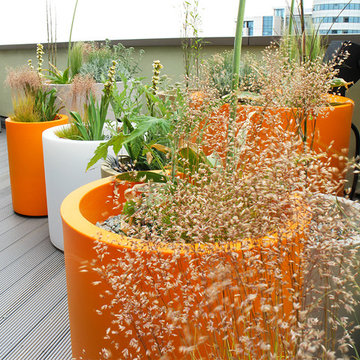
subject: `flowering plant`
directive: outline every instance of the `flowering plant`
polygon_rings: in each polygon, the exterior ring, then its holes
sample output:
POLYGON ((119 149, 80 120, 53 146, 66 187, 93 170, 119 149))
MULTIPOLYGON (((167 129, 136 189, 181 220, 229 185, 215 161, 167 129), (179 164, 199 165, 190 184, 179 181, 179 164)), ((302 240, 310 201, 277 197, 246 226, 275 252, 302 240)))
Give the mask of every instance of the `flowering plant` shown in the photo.
MULTIPOLYGON (((151 183, 130 188, 120 181, 114 195, 123 192, 117 205, 123 210, 118 218, 108 220, 121 226, 104 225, 118 233, 104 242, 100 240, 96 248, 99 257, 89 264, 89 271, 95 271, 101 280, 93 285, 105 284, 105 291, 100 294, 103 304, 98 310, 99 314, 111 314, 111 321, 105 335, 110 349, 102 349, 102 358, 108 358, 115 352, 125 359, 300 359, 345 357, 353 345, 352 334, 355 329, 344 312, 352 313, 358 286, 358 261, 356 244, 350 240, 357 233, 342 210, 331 196, 336 192, 332 171, 324 154, 315 153, 307 143, 292 134, 291 129, 283 129, 280 117, 265 111, 261 119, 271 124, 271 130, 264 139, 261 124, 252 120, 253 113, 247 113, 243 121, 237 121, 237 99, 234 95, 238 84, 238 47, 235 52, 232 101, 230 111, 219 111, 219 98, 213 88, 205 89, 200 102, 189 96, 179 107, 176 99, 172 105, 174 117, 172 133, 173 149, 170 160, 171 172, 161 186, 151 183), (224 153, 213 150, 211 156, 202 156, 209 140, 219 134, 226 140, 224 153), (216 128, 216 133, 203 138, 205 123, 213 113, 225 126, 216 128)), ((311 97, 310 92, 300 93, 302 107, 311 97)), ((326 84, 328 72, 324 71, 318 75, 326 84)), ((244 2, 240 1, 239 13, 241 18, 244 2)))
POLYGON ((25 122, 35 122, 50 121, 56 119, 61 107, 56 104, 57 94, 56 89, 49 89, 45 86, 43 77, 41 73, 42 69, 43 56, 43 48, 41 44, 38 44, 37 49, 38 68, 35 70, 31 62, 27 66, 16 69, 9 69, 6 81, 7 85, 11 88, 13 95, 13 103, 14 113, 10 116, 14 121, 25 122))

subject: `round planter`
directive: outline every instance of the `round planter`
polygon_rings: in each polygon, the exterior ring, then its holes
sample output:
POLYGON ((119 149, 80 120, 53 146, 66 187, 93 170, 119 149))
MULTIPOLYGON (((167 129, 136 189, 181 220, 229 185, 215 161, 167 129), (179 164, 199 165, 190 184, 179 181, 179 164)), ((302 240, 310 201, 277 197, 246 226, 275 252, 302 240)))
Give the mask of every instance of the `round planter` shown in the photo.
MULTIPOLYGON (((316 153, 327 153, 330 158, 330 166, 339 170, 338 175, 334 175, 334 181, 343 180, 345 177, 344 171, 346 168, 346 158, 348 155, 350 139, 352 115, 353 115, 354 103, 351 99, 339 96, 329 95, 331 101, 340 104, 335 106, 325 107, 319 114, 315 121, 310 119, 308 122, 308 145, 311 145, 316 153)), ((295 133, 297 129, 294 119, 295 108, 267 108, 264 112, 264 108, 260 106, 239 105, 237 111, 237 122, 243 123, 251 113, 251 121, 256 124, 260 125, 259 130, 254 134, 248 134, 249 137, 254 136, 258 144, 258 150, 262 151, 264 144, 261 142, 268 138, 270 134, 274 134, 273 129, 273 123, 263 119, 261 114, 269 114, 270 116, 278 118, 278 124, 283 128, 295 133)), ((207 123, 206 128, 202 134, 203 138, 207 143, 204 147, 204 153, 209 154, 216 150, 224 159, 226 156, 226 151, 227 141, 225 137, 229 115, 229 104, 225 104, 218 111, 211 114, 207 123), (220 128, 225 131, 219 131, 220 128)), ((201 97, 198 93, 194 101, 194 106, 200 106, 196 104, 202 101, 201 97)), ((198 130, 195 134, 193 141, 196 141, 197 134, 203 130, 198 130)), ((320 161, 326 162, 328 158, 320 161)), ((200 129, 205 125, 200 124, 200 129)))
POLYGON ((60 212, 60 206, 64 198, 73 190, 87 183, 100 178, 100 163, 96 164, 86 172, 87 165, 101 141, 79 141, 60 138, 54 133, 63 126, 59 126, 44 131, 43 136, 44 161, 45 173, 49 230, 51 242, 60 250, 64 250, 62 228, 60 212))
MULTIPOLYGON (((85 98, 76 99, 74 104, 74 100, 71 97, 71 84, 48 84, 51 88, 55 88, 57 90, 59 102, 59 105, 64 106, 64 107, 60 112, 67 115, 70 119, 71 117, 68 111, 77 109, 75 107, 82 107, 85 101, 85 98)), ((102 91, 104 87, 104 83, 94 83, 94 93, 96 101, 100 101, 102 95, 102 91)), ((113 110, 111 106, 109 106, 107 117, 110 121, 115 121, 115 116, 113 110)), ((123 82, 116 82, 116 86, 120 94, 124 88, 123 82)))
MULTIPOLYGON (((97 313, 104 303, 104 299, 99 295, 109 289, 107 284, 103 282, 101 277, 97 272, 89 270, 84 271, 84 266, 91 264, 97 256, 95 245, 100 241, 106 244, 106 258, 121 259, 124 254, 130 247, 130 240, 124 236, 116 235, 99 228, 94 225, 97 221, 101 221, 119 213, 119 209, 115 209, 112 199, 114 192, 114 185, 110 178, 105 178, 85 185, 69 194, 62 203, 61 214, 63 221, 64 243, 70 324, 73 358, 84 356, 88 359, 97 359, 101 349, 108 349, 114 358, 122 358, 123 350, 128 349, 130 355, 146 358, 145 352, 142 348, 138 354, 129 344, 130 339, 120 334, 116 336, 118 347, 103 337, 114 318, 111 309, 101 309, 101 316, 97 313), (94 283, 100 283, 96 287, 94 283)), ((156 251, 156 256, 171 263, 172 250, 166 247, 156 251)), ((175 352, 169 355, 169 359, 181 359, 183 355, 178 351, 183 340, 177 336, 174 340, 175 352)), ((130 184, 117 184, 117 193, 120 203, 125 201, 124 192, 130 184)), ((137 254, 145 259, 151 258, 154 254, 153 250, 142 247, 137 254)), ((175 300, 164 295, 161 300, 177 308, 180 300, 175 300)), ((175 265, 169 267, 167 271, 176 277, 181 270, 175 265)), ((292 303, 286 302, 283 309, 285 319, 290 310, 292 303)), ((189 258, 183 256, 180 260, 183 268, 188 268, 189 258)), ((287 260, 280 265, 285 274, 290 274, 287 260)), ((182 285, 180 284, 172 290, 177 294, 182 293, 182 285)), ((204 354, 208 345, 204 344, 204 347, 199 346, 199 353, 204 354)), ((257 245, 250 245, 251 251, 260 251, 257 245)), ((272 244, 275 238, 266 238, 266 244, 272 244)), ((143 291, 151 291, 144 285, 138 284, 143 291)), ((291 259, 292 266, 296 266, 296 259, 291 259)), ((122 313, 122 307, 116 309, 116 313, 122 313)), ((294 252, 298 251, 298 246, 294 246, 294 252)), ((190 329, 194 334, 199 330, 190 329)), ((204 317, 202 321, 204 326, 206 321, 204 317)), ((131 324, 125 330, 131 330, 131 324)), ((238 249, 238 245, 235 245, 236 252, 238 249)), ((138 241, 131 238, 131 242, 138 241)), ((240 245, 239 243, 239 252, 241 254, 240 245)), ((290 259, 293 254, 288 254, 290 259)), ((192 279, 197 285, 197 280, 192 279)), ((107 262, 101 265, 107 266, 107 262)), ((253 275, 254 280, 257 275, 253 275)))
POLYGON ((46 122, 29 123, 12 121, 10 118, 6 119, 6 130, 9 166, 13 208, 16 213, 29 216, 47 216, 45 177, 43 159, 42 132, 47 129, 59 125, 68 123, 68 116, 62 115, 60 119, 46 122))

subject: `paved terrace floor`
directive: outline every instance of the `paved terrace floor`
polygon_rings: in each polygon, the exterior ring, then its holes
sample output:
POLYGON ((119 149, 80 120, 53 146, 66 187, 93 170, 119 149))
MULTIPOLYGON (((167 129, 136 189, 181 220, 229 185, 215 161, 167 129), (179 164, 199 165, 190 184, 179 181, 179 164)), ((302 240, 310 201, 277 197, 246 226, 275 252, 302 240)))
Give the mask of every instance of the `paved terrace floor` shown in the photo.
POLYGON ((13 211, 9 176, 5 129, 0 134, 0 360, 71 360, 70 330, 68 316, 64 258, 63 253, 55 248, 50 242, 48 228, 48 222, 46 217, 34 218, 17 215, 13 211))

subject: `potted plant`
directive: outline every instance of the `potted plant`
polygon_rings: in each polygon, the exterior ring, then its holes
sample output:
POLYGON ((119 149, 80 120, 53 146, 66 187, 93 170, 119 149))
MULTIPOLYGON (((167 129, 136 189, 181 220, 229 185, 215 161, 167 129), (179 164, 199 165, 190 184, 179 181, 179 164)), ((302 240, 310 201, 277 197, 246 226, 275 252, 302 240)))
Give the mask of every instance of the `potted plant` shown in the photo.
POLYGON ((106 141, 106 133, 110 134, 109 129, 108 110, 114 85, 115 61, 109 70, 108 79, 104 86, 103 93, 99 102, 95 99, 92 89, 93 81, 89 81, 89 78, 76 78, 74 84, 74 98, 81 98, 78 104, 78 111, 70 111, 72 119, 70 123, 64 126, 59 126, 49 129, 43 133, 44 160, 50 239, 57 248, 63 250, 63 239, 59 209, 62 201, 66 195, 76 188, 88 182, 100 178, 99 164, 86 171, 86 163, 90 161, 91 156, 100 143, 106 141), (83 99, 87 99, 84 104, 83 99))
MULTIPOLYGON (((335 192, 331 171, 320 163, 317 154, 304 142, 305 152, 298 152, 299 145, 292 132, 284 129, 279 118, 268 113, 268 121, 272 120, 273 126, 261 153, 247 135, 257 130, 256 122, 242 122, 239 131, 231 131, 236 119, 237 98, 233 103, 234 110, 226 113, 230 127, 224 129, 227 147, 225 163, 220 157, 205 158, 189 139, 193 137, 194 114, 199 110, 190 100, 185 107, 172 106, 181 114, 172 132, 171 171, 165 174, 164 185, 133 185, 128 182, 115 183, 109 178, 85 185, 68 195, 61 206, 64 234, 70 321, 73 356, 89 358, 108 357, 157 359, 248 358, 308 358, 334 355, 336 350, 346 352, 347 346, 343 336, 335 337, 334 330, 347 329, 345 319, 339 319, 337 309, 340 304, 351 307, 352 294, 344 291, 350 268, 355 264, 354 253, 346 253, 338 240, 350 236, 348 224, 332 201, 325 201, 314 194, 324 187, 329 194, 335 192), (326 270, 334 263, 339 264, 339 274, 334 278, 326 270), (324 321, 317 321, 312 312, 320 308, 326 315, 324 321), (94 225, 103 221, 118 233, 114 234, 94 225), (314 280, 318 276, 326 280, 323 288, 316 288, 314 280), (329 282, 335 282, 337 297, 329 293, 329 282), (312 251, 315 247, 319 252, 315 258, 312 251), (185 178, 177 176, 179 167, 185 178)), ((214 103, 210 101, 201 104, 209 107, 208 113, 212 113, 214 103)), ((240 10, 245 3, 240 1, 240 10)))
MULTIPOLYGON (((344 265, 339 276, 345 282, 345 274, 354 258, 340 248, 338 238, 334 239, 334 232, 339 233, 339 238, 348 237, 348 225, 336 210, 336 202, 319 200, 312 193, 325 183, 331 188, 330 173, 317 161, 313 161, 311 174, 305 175, 308 165, 299 158, 296 150, 297 144, 282 131, 283 136, 272 136, 266 149, 269 156, 265 157, 256 151, 256 145, 239 139, 234 146, 237 156, 234 164, 212 166, 202 163, 191 175, 191 182, 177 178, 162 187, 151 185, 148 193, 139 192, 139 187, 125 182, 115 183, 109 178, 97 181, 77 189, 64 200, 61 210, 63 221, 73 356, 93 358, 105 348, 103 356, 160 358, 166 355, 169 359, 206 358, 214 356, 231 360, 230 354, 252 358, 275 355, 293 358, 305 339, 310 348, 302 349, 308 356, 313 350, 316 357, 322 343, 329 352, 334 350, 329 339, 319 329, 327 324, 312 322, 312 311, 327 305, 332 310, 331 297, 325 301, 322 294, 313 293, 315 274, 324 274, 331 261, 344 265), (114 234, 95 225, 103 220, 118 233, 114 234), (314 247, 321 253, 314 259, 311 252, 314 247), (310 340, 310 333, 317 337, 310 340), (113 214, 115 219, 106 220, 113 214)), ((346 291, 341 293, 341 285, 338 299, 352 295, 346 291)), ((329 314, 331 321, 336 321, 336 314, 329 314)), ((310 149, 307 156, 314 156, 310 149)))
POLYGON ((8 70, 7 83, 11 88, 13 93, 13 103, 14 111, 6 121, 6 129, 12 199, 14 211, 20 214, 30 216, 46 216, 47 212, 42 142, 42 132, 48 128, 67 123, 68 119, 66 115, 59 115, 60 108, 56 104, 57 93, 55 89, 49 89, 44 86, 44 80, 40 73, 30 67, 25 67, 18 69, 8 70))
MULTIPOLYGON (((116 62, 116 66, 114 74, 117 88, 121 91, 123 87, 122 83, 124 79, 131 80, 139 70, 139 59, 134 58, 134 48, 127 48, 120 43, 111 46, 109 39, 105 43, 93 44, 79 42, 69 46, 68 67, 63 72, 56 68, 54 65, 50 64, 50 69, 44 72, 45 75, 52 87, 57 89, 62 99, 62 104, 65 110, 71 110, 74 105, 70 84, 79 76, 87 76, 95 81, 94 86, 94 93, 95 99, 100 100, 106 79, 108 70, 114 59, 116 62)), ((114 115, 110 107, 109 118, 115 120, 114 115)), ((138 57, 143 56, 141 50, 138 57)))
POLYGON ((111 101, 112 108, 118 123, 118 128, 110 140, 100 145, 96 150, 94 155, 88 164, 88 168, 101 159, 105 160, 101 166, 102 176, 105 177, 135 170, 141 172, 151 170, 166 172, 165 167, 169 160, 169 135, 173 129, 173 110, 170 102, 158 95, 158 88, 160 79, 159 77, 162 66, 159 61, 153 61, 153 75, 151 81, 151 85, 143 84, 141 79, 135 79, 130 83, 124 78, 123 82, 124 86, 122 90, 114 92, 111 101), (126 151, 126 155, 117 156, 118 152, 123 146, 126 151), (111 146, 116 156, 108 156, 108 150, 111 146))
MULTIPOLYGON (((209 143, 205 148, 206 154, 215 149, 222 151, 220 143, 224 140, 214 136, 217 126, 227 126, 221 123, 221 113, 229 111, 229 99, 235 90, 238 101, 237 112, 237 121, 242 122, 251 115, 251 121, 259 122, 259 129, 255 135, 265 139, 273 124, 264 122, 267 113, 275 114, 283 119, 283 128, 293 128, 294 134, 307 143, 320 154, 327 153, 331 166, 338 169, 338 175, 334 175, 334 181, 345 178, 345 170, 349 147, 352 114, 354 105, 352 100, 344 97, 325 95, 335 87, 349 85, 340 79, 336 78, 335 63, 322 64, 323 49, 319 33, 315 30, 305 29, 303 1, 298 1, 298 12, 301 26, 299 32, 294 35, 293 19, 295 15, 295 0, 291 4, 289 30, 280 41, 278 46, 271 45, 263 51, 261 59, 247 58, 241 63, 239 56, 232 52, 217 55, 208 62, 209 74, 211 82, 217 89, 226 102, 221 108, 209 117, 203 138, 209 143), (232 82, 231 57, 237 58, 238 78, 232 82), (308 90, 313 96, 304 96, 308 90), (314 74, 322 74, 321 79, 314 74)), ((343 187, 339 187, 339 195, 342 191, 343 187)), ((197 101, 202 101, 200 96, 197 101)))

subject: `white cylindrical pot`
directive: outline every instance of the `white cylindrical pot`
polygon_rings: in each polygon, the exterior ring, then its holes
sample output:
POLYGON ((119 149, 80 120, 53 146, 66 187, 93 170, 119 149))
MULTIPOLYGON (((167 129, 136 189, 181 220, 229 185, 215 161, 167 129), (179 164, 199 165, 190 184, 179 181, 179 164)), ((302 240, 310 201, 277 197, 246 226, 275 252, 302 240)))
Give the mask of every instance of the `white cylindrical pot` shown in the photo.
POLYGON ((60 138, 54 133, 64 126, 57 126, 43 132, 43 148, 47 201, 49 230, 51 242, 60 250, 64 250, 63 239, 63 233, 60 212, 60 206, 64 198, 71 192, 82 185, 100 178, 100 161, 87 171, 86 170, 87 164, 94 154, 95 150, 102 141, 81 141, 60 138))

